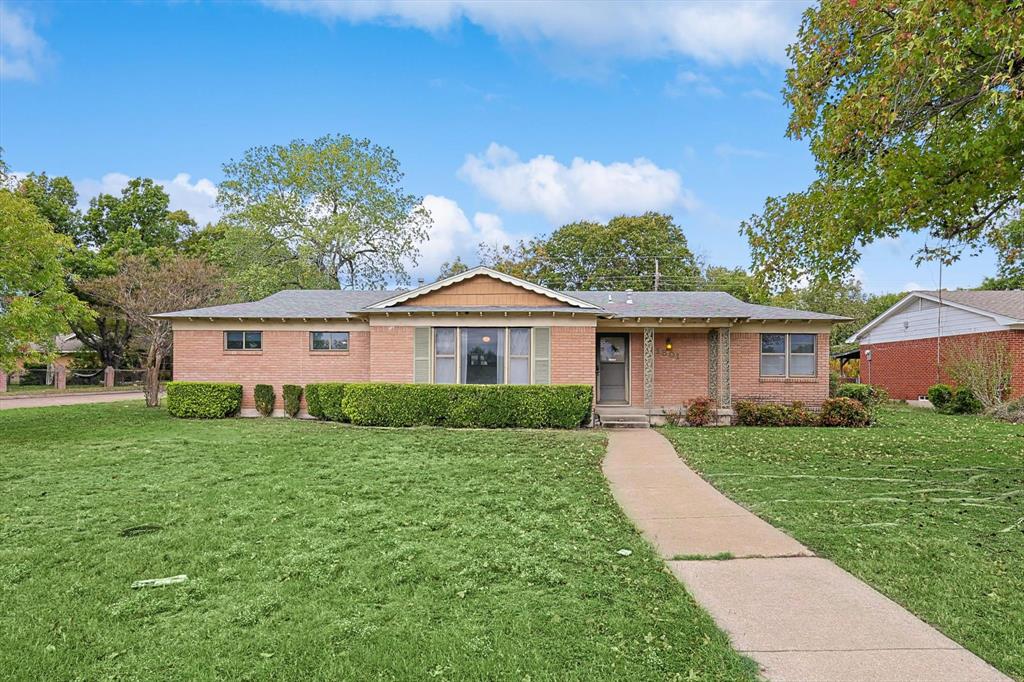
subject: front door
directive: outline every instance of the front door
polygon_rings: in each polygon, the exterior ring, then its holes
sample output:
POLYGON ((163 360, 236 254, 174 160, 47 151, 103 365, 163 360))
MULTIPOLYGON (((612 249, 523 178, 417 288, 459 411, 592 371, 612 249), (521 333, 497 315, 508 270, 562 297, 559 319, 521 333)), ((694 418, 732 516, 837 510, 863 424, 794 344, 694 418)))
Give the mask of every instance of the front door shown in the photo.
POLYGON ((629 337, 625 334, 603 334, 598 336, 597 343, 598 366, 597 368, 598 404, 628 404, 629 352, 629 337))

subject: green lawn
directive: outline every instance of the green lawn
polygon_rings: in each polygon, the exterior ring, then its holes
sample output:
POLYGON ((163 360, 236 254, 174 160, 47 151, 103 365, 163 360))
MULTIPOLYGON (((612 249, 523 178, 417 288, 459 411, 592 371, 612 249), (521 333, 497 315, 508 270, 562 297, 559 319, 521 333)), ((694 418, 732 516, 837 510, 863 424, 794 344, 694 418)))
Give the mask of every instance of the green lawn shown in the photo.
POLYGON ((664 430, 687 462, 728 495, 889 596, 1010 675, 1024 680, 1024 427, 979 418, 939 415, 930 411, 901 407, 883 410, 879 425, 864 430, 841 429, 767 428, 686 429, 668 427, 664 430))
POLYGON ((598 468, 605 442, 596 432, 372 430, 327 423, 280 420, 179 421, 131 402, 4 411, 0 420, 0 671, 19 679, 423 679, 753 679, 753 665, 730 649, 726 639, 670 575, 619 511, 598 468), (132 591, 131 581, 184 574, 191 579, 182 585, 132 591), (125 529, 157 525, 155 532, 122 534, 125 529))

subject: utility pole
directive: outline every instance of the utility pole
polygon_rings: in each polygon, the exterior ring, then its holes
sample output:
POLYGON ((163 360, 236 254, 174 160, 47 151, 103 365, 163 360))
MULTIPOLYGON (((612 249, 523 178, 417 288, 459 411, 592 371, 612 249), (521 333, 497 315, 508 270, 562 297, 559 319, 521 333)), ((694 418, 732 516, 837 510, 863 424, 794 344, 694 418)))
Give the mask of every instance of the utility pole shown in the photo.
POLYGON ((654 263, 655 267, 654 280, 654 291, 658 292, 660 283, 660 278, 659 259, 655 256, 654 263))

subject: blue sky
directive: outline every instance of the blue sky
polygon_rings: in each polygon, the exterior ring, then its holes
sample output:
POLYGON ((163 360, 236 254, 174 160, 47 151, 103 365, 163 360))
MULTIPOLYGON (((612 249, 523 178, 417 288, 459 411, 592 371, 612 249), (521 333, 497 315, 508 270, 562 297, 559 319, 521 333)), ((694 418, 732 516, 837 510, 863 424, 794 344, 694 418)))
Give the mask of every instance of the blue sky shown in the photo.
MULTIPOLYGON (((392 148, 405 168, 407 190, 422 196, 436 223, 415 274, 432 279, 440 263, 460 254, 471 261, 478 241, 498 242, 543 233, 571 220, 656 210, 673 214, 695 250, 713 265, 748 266, 750 257, 738 223, 760 209, 766 196, 799 190, 813 178, 813 160, 804 143, 784 138, 788 112, 781 98, 786 45, 795 33, 802 4, 761 2, 591 4, 422 2, 302 3, 283 0, 261 3, 22 3, 0 0, 0 142, 11 169, 71 176, 85 200, 100 191, 117 191, 130 176, 151 176, 164 184, 176 205, 204 221, 217 217, 213 202, 222 164, 252 146, 345 132, 392 148)), ((867 290, 878 292, 937 285, 937 266, 914 267, 912 257, 923 240, 907 238, 869 246, 857 272, 867 290)), ((994 257, 987 253, 945 269, 946 286, 973 286, 994 270, 994 257)))

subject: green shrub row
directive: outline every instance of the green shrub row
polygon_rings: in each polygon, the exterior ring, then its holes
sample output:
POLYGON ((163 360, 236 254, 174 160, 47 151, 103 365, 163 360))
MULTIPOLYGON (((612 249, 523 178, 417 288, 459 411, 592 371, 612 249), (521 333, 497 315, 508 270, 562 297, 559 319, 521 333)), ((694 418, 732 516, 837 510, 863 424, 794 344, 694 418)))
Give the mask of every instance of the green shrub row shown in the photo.
POLYGON ((312 384, 306 386, 308 411, 312 416, 333 421, 350 421, 356 425, 403 427, 428 425, 461 428, 576 428, 589 422, 593 389, 588 386, 569 385, 549 386, 399 384, 378 383, 353 384, 312 384))
POLYGON ((190 418, 223 418, 236 415, 240 411, 242 396, 242 388, 241 384, 202 382, 173 381, 166 384, 168 411, 172 416, 190 418))
POLYGON ((798 401, 788 406, 780 404, 770 403, 761 404, 750 401, 738 401, 734 407, 736 424, 746 426, 770 426, 774 427, 793 426, 813 426, 818 425, 818 416, 805 407, 803 403, 798 401))
POLYGON ((857 383, 846 383, 839 387, 834 397, 843 397, 853 399, 859 402, 866 408, 871 411, 889 401, 889 393, 882 387, 869 384, 857 383))
POLYGON ((949 414, 976 414, 982 411, 983 407, 981 403, 970 389, 962 386, 955 389, 946 384, 937 384, 930 387, 927 392, 928 399, 937 411, 949 414))

